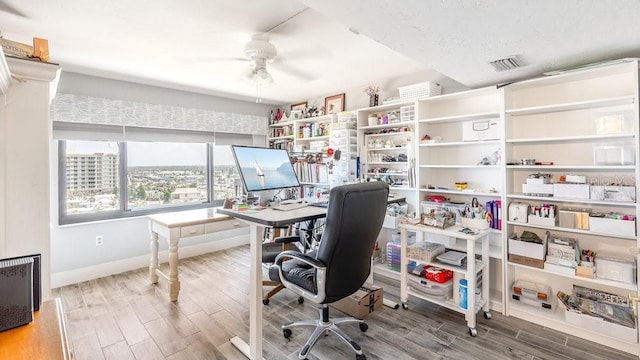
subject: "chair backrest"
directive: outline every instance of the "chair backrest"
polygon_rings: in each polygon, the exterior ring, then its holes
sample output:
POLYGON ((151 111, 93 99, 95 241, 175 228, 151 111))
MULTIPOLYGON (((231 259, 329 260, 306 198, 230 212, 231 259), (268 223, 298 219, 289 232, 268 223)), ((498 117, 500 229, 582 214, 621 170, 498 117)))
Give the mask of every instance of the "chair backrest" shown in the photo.
POLYGON ((389 189, 387 184, 380 182, 363 183, 343 185, 332 188, 325 226, 316 257, 326 265, 327 269, 325 303, 331 303, 352 294, 360 288, 370 274, 372 252, 383 223, 387 204, 389 189))

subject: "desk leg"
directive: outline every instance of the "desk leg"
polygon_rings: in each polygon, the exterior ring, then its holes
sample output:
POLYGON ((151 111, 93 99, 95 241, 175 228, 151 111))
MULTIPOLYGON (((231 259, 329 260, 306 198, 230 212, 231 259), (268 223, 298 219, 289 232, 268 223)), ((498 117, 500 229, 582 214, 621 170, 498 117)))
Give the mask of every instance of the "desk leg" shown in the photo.
POLYGON ((170 300, 173 302, 177 301, 180 288, 180 283, 178 277, 178 263, 179 259, 178 254, 178 247, 179 237, 174 239, 170 239, 169 244, 169 271, 168 282, 169 286, 170 300))
POLYGON ((262 246, 261 246, 264 227, 255 224, 251 224, 250 229, 250 255, 251 259, 250 282, 250 294, 249 298, 250 314, 249 344, 246 344, 238 335, 229 341, 248 358, 254 360, 263 359, 262 354, 262 328, 263 324, 262 317, 262 246))
POLYGON ((159 237, 157 232, 151 231, 150 246, 151 254, 150 258, 149 273, 150 280, 152 284, 158 284, 158 276, 157 272, 158 266, 158 257, 159 241, 159 237))

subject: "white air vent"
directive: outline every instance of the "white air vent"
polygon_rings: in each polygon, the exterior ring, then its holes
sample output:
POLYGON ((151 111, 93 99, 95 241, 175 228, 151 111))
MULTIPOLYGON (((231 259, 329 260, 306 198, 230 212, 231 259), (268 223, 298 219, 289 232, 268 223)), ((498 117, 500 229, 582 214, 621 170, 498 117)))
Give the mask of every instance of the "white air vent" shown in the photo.
POLYGON ((524 62, 522 60, 518 55, 514 55, 506 58, 493 61, 490 62, 496 72, 508 71, 525 66, 524 62))

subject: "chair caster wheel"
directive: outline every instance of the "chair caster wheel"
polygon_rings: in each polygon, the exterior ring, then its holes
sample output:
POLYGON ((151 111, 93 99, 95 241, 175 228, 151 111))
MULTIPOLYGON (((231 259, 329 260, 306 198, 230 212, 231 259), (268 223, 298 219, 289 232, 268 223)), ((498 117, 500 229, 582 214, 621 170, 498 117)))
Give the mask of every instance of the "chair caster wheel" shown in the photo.
POLYGON ((262 301, 263 305, 268 305, 270 301, 269 299, 263 299, 262 301))
POLYGON ((469 332, 470 336, 475 337, 477 336, 477 330, 474 328, 469 328, 469 332))
POLYGON ((366 360, 366 356, 363 354, 359 355, 356 355, 356 360, 366 360))
POLYGON ((360 329, 362 332, 366 332, 368 329, 368 324, 364 323, 360 323, 359 325, 360 329))
POLYGON ((298 299, 298 303, 301 304, 305 303, 304 302, 304 297, 299 297, 298 299))
POLYGON ((408 308, 408 304, 404 303, 403 302, 402 307, 403 309, 407 310, 408 308))
POLYGON ((284 329, 283 331, 283 335, 285 339, 289 339, 292 335, 292 331, 289 329, 284 329))
POLYGON ((488 312, 484 312, 484 318, 487 319, 487 320, 492 318, 492 317, 491 313, 487 311, 488 312))

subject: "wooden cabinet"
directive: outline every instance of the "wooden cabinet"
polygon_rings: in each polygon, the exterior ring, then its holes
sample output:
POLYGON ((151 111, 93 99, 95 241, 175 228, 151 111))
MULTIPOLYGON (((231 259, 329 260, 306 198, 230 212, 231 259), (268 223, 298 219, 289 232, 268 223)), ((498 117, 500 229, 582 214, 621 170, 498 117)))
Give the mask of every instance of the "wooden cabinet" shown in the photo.
POLYGON ((34 313, 34 322, 9 330, 0 332, 0 359, 27 360, 68 360, 72 358, 62 304, 60 299, 54 299, 43 302, 40 310, 34 313))

